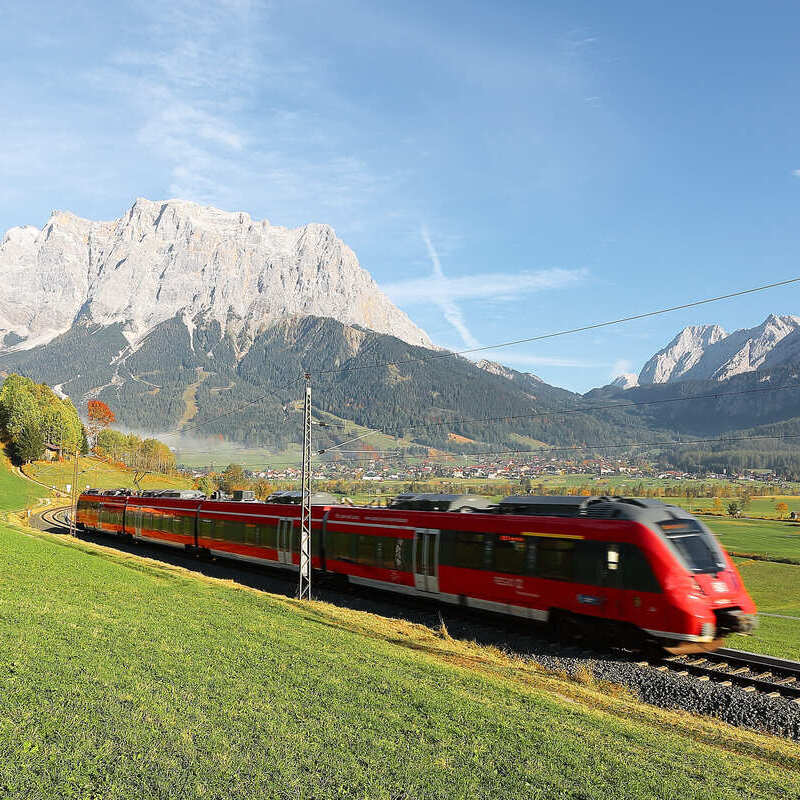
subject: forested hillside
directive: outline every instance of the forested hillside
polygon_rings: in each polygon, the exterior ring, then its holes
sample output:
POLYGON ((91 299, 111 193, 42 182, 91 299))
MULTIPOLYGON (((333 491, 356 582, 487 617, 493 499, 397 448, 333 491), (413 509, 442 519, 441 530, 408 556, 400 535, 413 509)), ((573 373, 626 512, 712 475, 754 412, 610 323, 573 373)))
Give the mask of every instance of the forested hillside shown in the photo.
MULTIPOLYGON (((45 376, 75 398, 97 397, 113 408, 121 425, 146 431, 193 430, 198 423, 215 416, 221 418, 201 428, 204 434, 218 434, 241 444, 281 448, 298 438, 301 377, 305 370, 312 372, 315 409, 430 446, 461 452, 479 451, 491 447, 525 449, 546 444, 610 443, 634 435, 644 439, 670 434, 618 410, 572 413, 566 418, 557 412, 591 405, 579 395, 532 380, 518 372, 519 380, 487 372, 461 356, 441 358, 442 352, 410 345, 402 340, 324 318, 308 317, 284 321, 259 335, 241 360, 237 360, 238 343, 223 333, 217 321, 195 327, 191 334, 182 321, 176 318, 157 326, 134 353, 127 350, 120 332, 114 327, 87 334, 74 329, 45 347, 0 357, 0 367, 11 366, 26 374, 45 376), (72 352, 81 351, 90 342, 94 357, 77 356, 80 369, 72 369, 72 352), (461 421, 495 417, 491 423, 461 421), (237 410, 260 397, 252 406, 237 410)), ((320 448, 338 439, 335 428, 319 428, 320 448)))

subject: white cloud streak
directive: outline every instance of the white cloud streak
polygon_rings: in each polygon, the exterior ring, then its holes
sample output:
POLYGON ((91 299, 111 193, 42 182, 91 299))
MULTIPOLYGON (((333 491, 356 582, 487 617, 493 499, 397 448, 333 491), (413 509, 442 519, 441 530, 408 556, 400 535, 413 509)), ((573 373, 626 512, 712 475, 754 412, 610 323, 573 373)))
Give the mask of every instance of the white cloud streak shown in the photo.
POLYGON ((440 307, 446 319, 457 331, 467 347, 478 347, 479 343, 469 329, 447 281, 444 275, 438 254, 432 242, 427 230, 423 225, 421 232, 424 241, 433 267, 432 279, 427 279, 427 297, 429 301, 440 307))
POLYGON ((555 268, 537 271, 522 271, 517 273, 489 272, 449 278, 434 269, 434 276, 395 282, 381 287, 396 303, 430 303, 435 301, 435 294, 442 293, 454 300, 491 299, 501 301, 512 301, 527 293, 573 285, 586 278, 588 272, 583 269, 568 269, 555 268))

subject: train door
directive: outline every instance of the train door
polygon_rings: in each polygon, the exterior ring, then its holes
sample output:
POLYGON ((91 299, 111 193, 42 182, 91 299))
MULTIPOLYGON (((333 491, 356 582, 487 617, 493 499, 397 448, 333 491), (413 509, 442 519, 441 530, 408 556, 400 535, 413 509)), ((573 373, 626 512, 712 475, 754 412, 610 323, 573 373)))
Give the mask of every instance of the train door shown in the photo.
POLYGON ((292 552, 294 520, 291 518, 282 518, 278 520, 277 531, 277 542, 278 560, 280 564, 292 565, 292 552))
POLYGON ((439 563, 439 530, 431 529, 417 529, 414 536, 413 567, 416 589, 426 592, 438 593, 439 589, 438 571, 439 563))

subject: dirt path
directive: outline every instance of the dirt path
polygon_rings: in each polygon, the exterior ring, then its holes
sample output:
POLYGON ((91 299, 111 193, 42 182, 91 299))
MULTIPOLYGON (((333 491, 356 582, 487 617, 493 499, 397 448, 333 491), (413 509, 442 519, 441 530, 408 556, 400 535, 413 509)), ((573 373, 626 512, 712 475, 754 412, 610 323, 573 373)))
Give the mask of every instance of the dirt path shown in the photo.
POLYGON ((206 373, 201 366, 196 368, 197 380, 186 388, 183 393, 183 399, 185 406, 183 414, 178 423, 178 428, 181 428, 194 418, 197 414, 196 395, 198 387, 210 376, 210 373, 206 373))

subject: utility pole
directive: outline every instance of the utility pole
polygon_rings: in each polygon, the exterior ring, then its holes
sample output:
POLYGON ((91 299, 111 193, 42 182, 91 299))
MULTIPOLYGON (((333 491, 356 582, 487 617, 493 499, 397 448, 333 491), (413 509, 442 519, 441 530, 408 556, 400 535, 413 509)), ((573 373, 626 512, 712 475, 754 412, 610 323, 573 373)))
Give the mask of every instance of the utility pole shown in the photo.
POLYGON ((71 499, 70 522, 70 535, 73 536, 76 534, 76 528, 75 521, 77 510, 77 483, 79 475, 79 450, 76 444, 74 463, 71 499))
POLYGON ((310 373, 305 373, 305 380, 304 419, 303 426, 303 449, 301 483, 302 502, 301 521, 299 572, 299 584, 298 595, 299 599, 311 599, 311 380, 310 373))

